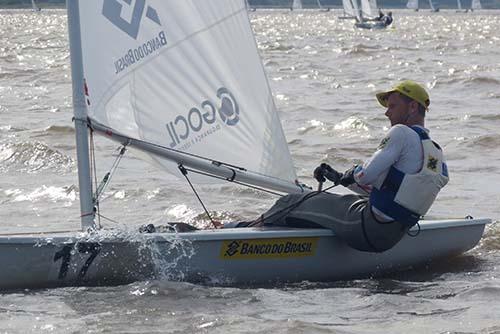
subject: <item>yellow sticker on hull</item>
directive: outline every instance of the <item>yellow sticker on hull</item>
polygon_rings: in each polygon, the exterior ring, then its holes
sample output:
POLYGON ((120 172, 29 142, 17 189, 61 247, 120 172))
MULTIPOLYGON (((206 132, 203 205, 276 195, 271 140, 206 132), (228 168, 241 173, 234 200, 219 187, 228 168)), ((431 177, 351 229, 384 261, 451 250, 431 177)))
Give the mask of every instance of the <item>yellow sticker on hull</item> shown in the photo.
POLYGON ((315 255, 318 238, 316 237, 309 238, 289 238, 267 239, 228 240, 223 242, 220 254, 221 259, 251 259, 274 258, 287 258, 311 256, 315 255))

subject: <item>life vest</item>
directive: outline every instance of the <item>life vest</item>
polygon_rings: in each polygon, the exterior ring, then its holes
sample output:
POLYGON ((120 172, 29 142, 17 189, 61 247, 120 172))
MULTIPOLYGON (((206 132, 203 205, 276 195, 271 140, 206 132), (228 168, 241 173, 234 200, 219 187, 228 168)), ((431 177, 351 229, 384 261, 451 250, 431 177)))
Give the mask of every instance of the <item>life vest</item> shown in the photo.
POLYGON ((370 201, 371 205, 386 215, 408 227, 415 225, 421 217, 427 213, 441 188, 445 186, 449 179, 447 166, 444 160, 442 151, 438 144, 431 140, 426 131, 419 127, 410 127, 419 135, 421 142, 424 156, 423 165, 420 171, 414 174, 405 173, 392 166, 380 188, 373 187, 370 197, 370 201))

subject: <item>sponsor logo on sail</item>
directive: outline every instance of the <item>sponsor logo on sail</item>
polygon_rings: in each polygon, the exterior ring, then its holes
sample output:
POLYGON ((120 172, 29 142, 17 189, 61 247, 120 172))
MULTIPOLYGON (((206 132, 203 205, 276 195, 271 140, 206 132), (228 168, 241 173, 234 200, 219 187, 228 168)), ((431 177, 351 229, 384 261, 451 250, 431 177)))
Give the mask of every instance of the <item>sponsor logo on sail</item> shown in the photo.
MULTIPOLYGON (((132 13, 130 21, 126 20, 121 16, 123 7, 122 3, 117 0, 104 0, 102 14, 117 27, 134 39, 137 39, 140 27, 144 15, 144 11, 146 8, 146 13, 145 17, 156 23, 156 24, 161 26, 161 22, 155 9, 149 6, 146 6, 146 0, 136 0, 132 9, 132 13)), ((132 0, 123 0, 126 4, 131 5, 132 0)))
MULTIPOLYGON (((103 4, 102 13, 111 23, 136 41, 137 40, 143 19, 145 18, 157 25, 161 27, 161 22, 156 10, 150 6, 146 4, 146 0, 136 0, 132 7, 132 0, 123 0, 120 2, 117 0, 104 0, 103 4), (128 20, 122 17, 124 4, 121 2, 125 2, 131 9, 131 18, 128 20)), ((139 62, 145 58, 157 52, 158 50, 167 45, 167 39, 164 31, 160 31, 134 47, 125 51, 122 56, 114 61, 115 75, 129 67, 139 62)))
POLYGON ((208 99, 200 103, 200 105, 193 107, 186 113, 177 115, 174 119, 165 125, 170 139, 169 147, 181 150, 187 150, 193 145, 204 140, 207 137, 221 130, 223 126, 234 126, 238 124, 240 119, 239 106, 233 94, 226 87, 222 87, 217 90, 216 94, 218 101, 214 102, 208 99))
POLYGON ((228 241, 224 241, 221 249, 220 256, 223 259, 247 259, 270 258, 284 258, 297 257, 314 256, 316 251, 318 238, 314 237, 315 238, 291 238, 269 239, 230 240, 228 241))

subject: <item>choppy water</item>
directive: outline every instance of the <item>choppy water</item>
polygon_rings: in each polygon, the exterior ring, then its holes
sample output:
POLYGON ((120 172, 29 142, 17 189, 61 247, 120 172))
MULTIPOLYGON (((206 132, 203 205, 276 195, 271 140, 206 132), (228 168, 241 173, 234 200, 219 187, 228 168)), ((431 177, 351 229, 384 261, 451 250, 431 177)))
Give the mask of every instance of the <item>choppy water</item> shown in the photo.
MULTIPOLYGON (((412 79, 425 83, 431 94, 431 109, 426 120, 433 137, 444 146, 451 173, 451 180, 432 209, 431 215, 437 217, 491 217, 498 222, 500 214, 500 11, 486 11, 469 14, 396 11, 395 28, 384 31, 353 30, 351 22, 337 19, 338 12, 302 12, 265 11, 250 13, 256 36, 299 176, 304 181, 312 185, 311 170, 321 161, 326 161, 342 170, 370 156, 389 124, 372 96, 375 91, 384 89, 401 79, 412 79)), ((385 279, 317 284, 305 283, 265 289, 217 288, 161 281, 137 283, 119 287, 53 289, 0 295, 0 333, 400 333, 500 333, 500 226, 490 225, 481 244, 466 256, 413 274, 408 273, 385 279)), ((68 50, 65 11, 26 12, 0 11, 0 228, 2 232, 77 229, 79 222, 68 50)), ((183 181, 167 176, 132 156, 126 156, 102 202, 102 214, 114 220, 102 224, 120 224, 130 228, 148 222, 187 220, 199 226, 205 225, 201 207, 183 181)), ((251 218, 269 207, 275 197, 226 185, 197 187, 206 205, 222 219, 251 218)), ((97 138, 98 169, 101 176, 112 165, 116 151, 116 145, 97 138)))

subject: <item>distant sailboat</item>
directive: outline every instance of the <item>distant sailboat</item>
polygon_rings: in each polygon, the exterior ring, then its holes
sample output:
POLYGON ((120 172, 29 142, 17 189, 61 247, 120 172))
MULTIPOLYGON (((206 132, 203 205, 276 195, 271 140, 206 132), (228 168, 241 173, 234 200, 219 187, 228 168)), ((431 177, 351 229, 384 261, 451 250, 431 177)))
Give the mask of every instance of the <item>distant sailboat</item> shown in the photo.
POLYGON ((436 0, 429 0, 429 4, 431 9, 431 12, 439 12, 440 8, 439 6, 439 2, 436 0))
POLYGON ((34 1, 36 0, 31 0, 32 4, 32 10, 36 12, 42 11, 41 10, 41 8, 37 6, 36 2, 34 1))
POLYGON ((367 19, 369 20, 373 19, 378 16, 378 12, 377 1, 375 0, 361 0, 361 10, 363 19, 367 19))
POLYGON ((302 1, 300 0, 293 0, 292 7, 291 9, 294 10, 299 10, 303 8, 302 5, 302 1))
POLYGON ((408 0, 406 7, 409 9, 414 9, 412 10, 418 11, 419 9, 419 5, 418 0, 408 0))
POLYGON ((245 0, 245 5, 247 10, 250 11, 254 11, 257 9, 252 7, 251 7, 248 1, 249 0, 245 0))
POLYGON ((339 17, 339 19, 354 19, 359 22, 361 21, 361 17, 359 8, 357 0, 342 0, 343 8, 344 12, 342 16, 339 17))
POLYGON ((475 10, 479 10, 483 8, 482 7, 480 0, 472 0, 471 5, 471 11, 475 10))
POLYGON ((463 9, 461 2, 461 0, 457 0, 457 11, 455 12, 468 12, 468 9, 463 9))
POLYGON ((323 6, 320 1, 321 0, 317 0, 317 4, 319 9, 321 10, 319 11, 330 11, 330 7, 325 7, 327 8, 323 7, 323 6))

